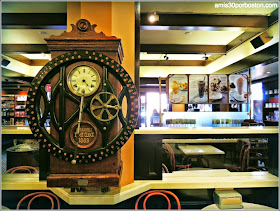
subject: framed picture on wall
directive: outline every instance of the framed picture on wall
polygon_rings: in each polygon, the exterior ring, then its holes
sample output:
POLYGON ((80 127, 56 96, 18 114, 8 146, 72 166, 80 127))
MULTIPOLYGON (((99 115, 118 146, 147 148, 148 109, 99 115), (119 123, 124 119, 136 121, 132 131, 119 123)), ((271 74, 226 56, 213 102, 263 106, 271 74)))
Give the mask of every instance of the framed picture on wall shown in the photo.
POLYGON ((208 103, 208 76, 206 75, 190 75, 189 78, 189 103, 194 104, 203 104, 208 103))
POLYGON ((209 75, 209 103, 212 104, 227 104, 228 102, 228 82, 227 75, 220 75, 216 74, 218 75, 209 75))
POLYGON ((240 104, 247 104, 248 102, 248 79, 247 75, 236 74, 234 75, 229 75, 229 103, 240 104))
POLYGON ((188 75, 184 74, 169 74, 167 78, 167 92, 170 105, 171 104, 187 104, 188 102, 188 75))

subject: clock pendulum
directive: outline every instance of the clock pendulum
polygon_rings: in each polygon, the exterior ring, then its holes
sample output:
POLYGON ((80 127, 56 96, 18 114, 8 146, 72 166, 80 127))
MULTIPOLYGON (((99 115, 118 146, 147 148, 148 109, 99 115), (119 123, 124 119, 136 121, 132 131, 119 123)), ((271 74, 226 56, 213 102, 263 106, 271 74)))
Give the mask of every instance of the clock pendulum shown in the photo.
POLYGON ((79 116, 77 128, 75 132, 75 147, 74 158, 71 162, 71 164, 76 164, 76 158, 75 160, 77 153, 77 148, 79 144, 80 131, 80 127, 82 122, 82 118, 84 103, 84 99, 85 91, 83 88, 81 92, 82 93, 81 100, 79 108, 79 116))

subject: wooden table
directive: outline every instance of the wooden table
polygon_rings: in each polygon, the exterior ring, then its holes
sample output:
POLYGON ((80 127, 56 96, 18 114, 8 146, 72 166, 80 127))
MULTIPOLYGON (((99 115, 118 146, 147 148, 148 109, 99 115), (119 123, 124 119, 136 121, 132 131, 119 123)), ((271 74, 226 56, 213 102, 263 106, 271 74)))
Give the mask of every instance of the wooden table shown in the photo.
POLYGON ((225 152, 217 148, 212 146, 213 145, 179 145, 178 148, 186 155, 202 155, 219 154, 225 154, 225 152))

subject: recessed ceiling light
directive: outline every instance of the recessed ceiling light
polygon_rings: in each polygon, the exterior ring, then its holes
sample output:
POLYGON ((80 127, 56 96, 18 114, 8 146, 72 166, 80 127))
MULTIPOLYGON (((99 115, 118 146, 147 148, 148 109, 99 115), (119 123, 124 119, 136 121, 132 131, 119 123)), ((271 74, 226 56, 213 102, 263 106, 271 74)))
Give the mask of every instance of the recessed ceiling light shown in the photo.
POLYGON ((38 32, 41 34, 47 34, 47 32, 43 31, 38 32))
POLYGON ((150 23, 155 23, 153 22, 159 21, 159 15, 156 14, 156 12, 154 12, 148 15, 148 19, 150 23))
POLYGON ((188 32, 188 31, 183 34, 188 35, 192 34, 190 33, 192 32, 188 32))
POLYGON ((268 71, 265 73, 269 74, 272 72, 268 71))

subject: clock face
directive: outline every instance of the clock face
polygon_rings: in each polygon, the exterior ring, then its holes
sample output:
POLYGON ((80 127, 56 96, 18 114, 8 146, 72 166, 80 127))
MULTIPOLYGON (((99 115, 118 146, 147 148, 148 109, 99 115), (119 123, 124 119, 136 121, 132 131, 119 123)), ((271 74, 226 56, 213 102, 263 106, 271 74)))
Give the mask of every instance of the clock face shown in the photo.
POLYGON ((97 71, 94 67, 86 65, 80 65, 71 70, 68 75, 67 80, 67 84, 71 92, 78 96, 82 96, 82 91, 84 88, 85 92, 84 96, 89 96, 96 92, 100 84, 100 77, 97 71))

